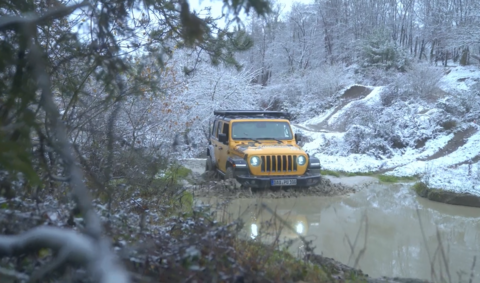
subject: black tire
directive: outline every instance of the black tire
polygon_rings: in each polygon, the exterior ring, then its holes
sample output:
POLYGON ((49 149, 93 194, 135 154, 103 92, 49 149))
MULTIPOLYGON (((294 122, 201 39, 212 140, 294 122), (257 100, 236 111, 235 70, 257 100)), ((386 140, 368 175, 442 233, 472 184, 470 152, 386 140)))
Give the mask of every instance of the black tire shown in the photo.
POLYGON ((233 167, 228 167, 226 171, 225 178, 226 180, 233 179, 234 179, 234 171, 233 167))
POLYGON ((206 166, 205 170, 208 172, 214 171, 213 164, 213 163, 210 156, 207 156, 206 162, 206 166))
POLYGON ((205 173, 208 178, 212 180, 216 180, 218 176, 217 173, 216 169, 210 156, 207 156, 206 163, 205 173))
POLYGON ((237 189, 238 187, 237 182, 235 177, 234 168, 232 167, 227 167, 227 169, 224 177, 228 184, 230 182, 233 187, 233 189, 237 189))

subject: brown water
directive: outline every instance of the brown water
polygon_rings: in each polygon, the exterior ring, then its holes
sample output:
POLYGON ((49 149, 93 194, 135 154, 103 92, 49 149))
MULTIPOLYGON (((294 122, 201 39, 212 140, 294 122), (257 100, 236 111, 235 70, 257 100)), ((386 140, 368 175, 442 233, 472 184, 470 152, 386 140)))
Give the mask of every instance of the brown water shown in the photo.
MULTIPOLYGON (((390 185, 374 184, 353 195, 341 197, 312 197, 281 199, 236 199, 219 215, 233 219, 240 216, 246 223, 243 236, 271 241, 272 237, 262 236, 269 232, 279 231, 280 221, 272 221, 272 214, 261 207, 262 202, 273 209, 286 220, 293 230, 283 228, 279 240, 292 239, 296 242, 289 249, 295 254, 302 251, 302 244, 299 240, 298 234, 305 236, 307 240, 313 240, 315 252, 361 269, 372 277, 389 276, 407 277, 432 280, 432 271, 437 276, 434 281, 439 282, 441 276, 449 283, 449 273, 452 282, 460 282, 459 273, 463 282, 469 282, 474 256, 479 256, 477 263, 473 270, 474 278, 472 282, 480 282, 480 209, 436 203, 420 198, 405 185, 390 185), (265 224, 266 220, 270 220, 270 225, 265 224)), ((216 201, 208 200, 211 204, 216 201)))

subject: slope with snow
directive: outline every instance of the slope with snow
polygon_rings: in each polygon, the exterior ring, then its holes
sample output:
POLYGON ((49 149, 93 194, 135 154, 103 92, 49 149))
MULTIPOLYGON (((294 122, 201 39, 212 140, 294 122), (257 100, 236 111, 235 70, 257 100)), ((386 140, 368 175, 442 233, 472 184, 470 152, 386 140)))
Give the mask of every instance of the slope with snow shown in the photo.
POLYGON ((474 66, 457 66, 448 69, 436 85, 445 95, 434 100, 412 95, 408 96, 398 91, 392 94, 392 88, 381 86, 375 87, 367 86, 372 91, 364 96, 348 102, 340 108, 333 108, 320 115, 294 126, 296 132, 302 133, 307 139, 303 149, 321 159, 322 168, 350 172, 360 172, 379 171, 398 176, 419 176, 432 187, 453 191, 470 193, 480 195, 480 127, 477 123, 480 119, 479 96, 474 95, 476 83, 480 80, 480 69, 474 66), (391 95, 397 95, 390 99, 391 95))

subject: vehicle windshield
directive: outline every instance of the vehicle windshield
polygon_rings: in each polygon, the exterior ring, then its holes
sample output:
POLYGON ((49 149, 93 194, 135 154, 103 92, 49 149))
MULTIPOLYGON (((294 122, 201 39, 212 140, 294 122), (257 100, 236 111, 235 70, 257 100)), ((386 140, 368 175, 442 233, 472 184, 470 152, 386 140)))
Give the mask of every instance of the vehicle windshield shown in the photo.
POLYGON ((234 140, 251 139, 255 139, 259 140, 263 139, 282 140, 291 140, 293 136, 289 125, 287 122, 271 121, 250 121, 248 122, 236 122, 232 123, 232 137, 234 140))

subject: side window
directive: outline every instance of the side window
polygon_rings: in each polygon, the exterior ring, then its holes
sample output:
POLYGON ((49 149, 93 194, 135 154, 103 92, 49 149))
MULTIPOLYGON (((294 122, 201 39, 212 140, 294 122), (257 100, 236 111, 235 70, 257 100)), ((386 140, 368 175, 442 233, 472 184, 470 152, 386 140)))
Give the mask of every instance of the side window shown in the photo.
POLYGON ((216 137, 218 138, 218 134, 222 133, 222 129, 221 125, 222 127, 222 123, 223 122, 219 121, 218 120, 217 129, 215 136, 216 137))
POLYGON ((216 120, 214 120, 211 126, 211 136, 216 136, 217 127, 218 121, 216 120))
POLYGON ((221 133, 226 134, 227 138, 229 135, 229 125, 228 123, 224 123, 223 126, 223 132, 221 133))
POLYGON ((290 138, 290 131, 287 125, 284 125, 284 137, 286 138, 290 138))

